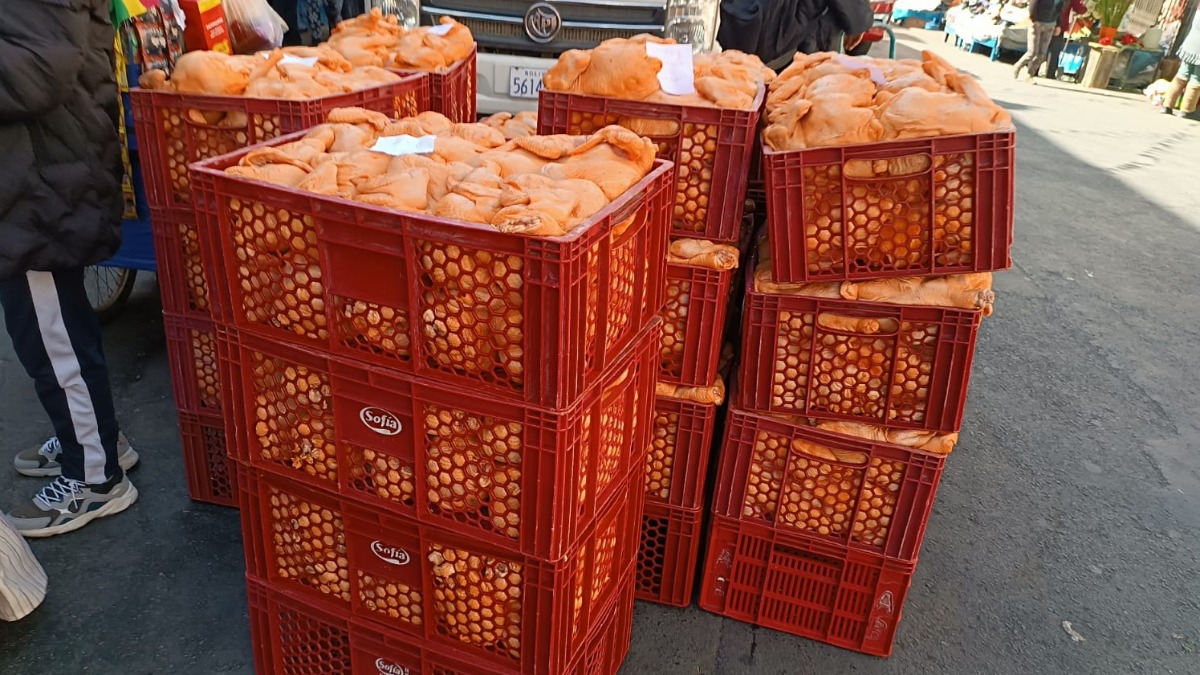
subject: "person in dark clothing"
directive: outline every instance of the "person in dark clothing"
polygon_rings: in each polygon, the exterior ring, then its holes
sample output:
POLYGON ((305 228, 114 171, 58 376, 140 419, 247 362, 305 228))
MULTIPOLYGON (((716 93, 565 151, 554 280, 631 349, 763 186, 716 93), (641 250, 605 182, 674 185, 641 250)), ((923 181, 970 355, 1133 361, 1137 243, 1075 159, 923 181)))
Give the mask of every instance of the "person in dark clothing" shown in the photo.
POLYGON ((1037 75, 1049 52, 1051 41, 1059 24, 1060 16, 1068 0, 1030 0, 1028 8, 1032 22, 1028 30, 1027 51, 1017 62, 1014 69, 1014 77, 1019 77, 1023 68, 1027 70, 1029 80, 1037 75))
POLYGON ((1074 16, 1086 13, 1087 7, 1083 0, 1069 0, 1064 3, 1055 32, 1050 42, 1046 64, 1046 79, 1056 79, 1058 75, 1059 61, 1063 50, 1066 44, 1070 30, 1074 20, 1074 16))
POLYGON ((122 206, 120 149, 117 132, 118 103, 113 60, 114 30, 109 20, 110 0, 6 0, 0 15, 0 153, 6 164, 0 176, 0 302, 16 355, 34 381, 35 389, 58 435, 39 449, 17 455, 15 468, 26 475, 56 476, 51 483, 9 513, 10 522, 26 537, 44 537, 75 530, 94 519, 118 513, 136 502, 137 492, 123 471, 137 460, 131 448, 118 449, 120 437, 98 323, 84 290, 83 267, 109 258, 119 247, 122 206))
POLYGON ((733 49, 757 55, 768 66, 778 72, 790 64, 795 54, 837 50, 841 35, 852 36, 847 45, 852 47, 855 39, 870 29, 875 20, 868 0, 724 0, 721 5, 721 23, 717 38, 723 49, 733 49))

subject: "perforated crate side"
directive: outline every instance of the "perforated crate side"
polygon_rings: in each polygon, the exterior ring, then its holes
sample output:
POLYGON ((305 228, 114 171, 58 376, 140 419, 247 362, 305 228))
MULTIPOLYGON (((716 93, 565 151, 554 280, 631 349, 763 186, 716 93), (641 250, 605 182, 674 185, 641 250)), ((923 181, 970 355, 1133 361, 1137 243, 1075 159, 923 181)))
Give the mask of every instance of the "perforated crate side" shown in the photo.
POLYGON ((723 616, 876 656, 889 656, 915 565, 904 563, 771 530, 755 524, 714 516, 710 529, 700 593, 700 608, 723 616))
POLYGON ((947 433, 960 430, 982 311, 940 307, 899 305, 757 292, 754 287, 753 264, 747 272, 737 406, 765 413, 854 421, 899 428, 924 429, 947 433))
POLYGON ((185 412, 214 416, 222 416, 223 410, 215 325, 211 320, 177 315, 164 311, 163 319, 168 361, 171 371, 171 377, 177 408, 185 412))
POLYGON ((207 226, 200 231, 219 252, 206 258, 220 266, 231 296, 220 314, 239 328, 278 340, 319 347, 338 354, 514 400, 564 409, 574 403, 657 316, 663 305, 669 181, 668 166, 662 163, 640 183, 565 238, 541 238, 502 233, 488 227, 405 213, 247 180, 222 172, 241 157, 236 153, 192 167, 201 192, 197 205, 207 226), (250 264, 240 262, 235 229, 259 251, 250 264), (279 240, 291 242, 287 252, 260 253, 277 249, 279 240))
POLYGON ((681 509, 648 502, 643 516, 641 546, 638 563, 637 584, 637 599, 671 606, 686 607, 691 604, 698 566, 698 554, 702 536, 702 524, 705 508, 681 509))
POLYGON ((154 242, 156 269, 164 312, 199 319, 213 319, 213 308, 209 295, 203 248, 195 212, 189 208, 151 208, 151 231, 154 242))
POLYGON ((604 622, 608 607, 632 584, 642 509, 633 473, 627 477, 625 498, 613 501, 580 546, 556 561, 524 556, 406 518, 348 502, 287 480, 248 469, 242 472, 243 533, 247 542, 248 576, 264 581, 268 587, 296 595, 326 612, 337 613, 398 636, 405 635, 469 655, 478 662, 526 673, 561 673, 604 622), (480 601, 478 615, 462 610, 457 600, 467 603, 471 597, 480 601))
POLYGON ((1013 230, 1015 155, 1015 133, 1010 131, 781 152, 765 149, 766 194, 774 278, 784 283, 994 271, 1010 268, 1013 230))
POLYGON ((410 116, 429 109, 429 81, 424 74, 408 75, 399 81, 355 92, 301 101, 184 94, 135 88, 130 93, 148 202, 152 208, 181 208, 190 206, 191 188, 188 167, 190 163, 222 155, 284 135, 310 128, 324 122, 328 112, 336 108, 359 107, 397 117, 410 116), (228 118, 211 123, 207 117, 239 114, 245 119, 241 125, 228 125, 228 118))
POLYGON ((666 273, 667 278, 666 303, 662 314, 664 321, 664 333, 661 354, 660 381, 689 386, 707 386, 716 380, 727 311, 730 297, 730 284, 736 270, 718 270, 668 263, 666 273))
POLYGON ((538 134, 589 134, 611 124, 620 124, 655 142, 658 147, 658 156, 674 164, 674 215, 671 232, 673 236, 698 238, 737 243, 744 208, 747 182, 758 123, 765 98, 765 88, 761 86, 751 110, 649 103, 543 90, 539 95, 538 134))
POLYGON ((731 407, 726 422, 713 503, 713 513, 763 525, 781 531, 798 534, 903 561, 916 561, 946 460, 945 456, 834 433, 773 418, 750 414, 731 407))
POLYGON ((477 119, 477 51, 473 48, 469 56, 458 62, 444 72, 427 72, 400 69, 395 72, 404 75, 424 73, 428 75, 430 88, 430 110, 440 113, 452 121, 459 123, 475 123, 477 119))
POLYGON ((227 455, 225 424, 221 417, 182 412, 178 415, 185 471, 189 496, 192 500, 222 506, 237 506, 237 468, 227 455))
POLYGON ((402 512, 416 519, 532 555, 558 557, 575 544, 609 500, 622 493, 624 478, 634 472, 644 477, 646 452, 650 444, 657 331, 651 330, 576 406, 562 412, 498 401, 468 390, 435 386, 419 379, 234 331, 221 333, 222 370, 235 380, 231 387, 240 391, 239 408, 230 414, 238 423, 237 459, 255 467, 377 507, 402 512))
POLYGON ((704 492, 710 454, 714 443, 714 429, 718 406, 714 404, 702 404, 659 396, 655 400, 651 446, 646 461, 646 485, 647 503, 686 508, 697 508, 703 505, 705 500, 704 492))

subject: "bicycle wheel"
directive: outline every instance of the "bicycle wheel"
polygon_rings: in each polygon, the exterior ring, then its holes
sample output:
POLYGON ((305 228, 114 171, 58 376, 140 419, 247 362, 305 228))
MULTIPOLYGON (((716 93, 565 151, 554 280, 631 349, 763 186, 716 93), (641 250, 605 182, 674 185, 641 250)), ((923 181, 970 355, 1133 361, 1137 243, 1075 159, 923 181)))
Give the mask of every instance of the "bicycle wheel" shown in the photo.
POLYGON ((128 268, 91 266, 85 269, 85 286, 89 300, 101 322, 107 322, 119 313, 133 290, 138 270, 128 268))

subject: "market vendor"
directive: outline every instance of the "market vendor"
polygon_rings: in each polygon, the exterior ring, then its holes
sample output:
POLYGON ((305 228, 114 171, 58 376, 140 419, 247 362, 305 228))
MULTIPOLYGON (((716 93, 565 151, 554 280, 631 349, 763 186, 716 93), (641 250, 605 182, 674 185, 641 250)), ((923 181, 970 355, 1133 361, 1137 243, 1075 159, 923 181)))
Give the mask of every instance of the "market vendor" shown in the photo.
POLYGON ((853 48, 874 23, 874 16, 869 2, 862 0, 724 0, 721 4, 721 22, 717 39, 723 49, 733 49, 757 55, 769 68, 779 71, 788 66, 796 53, 810 53, 838 50, 838 41, 844 37, 846 50, 853 48))
POLYGON ((1046 70, 1046 79, 1057 79, 1061 54, 1066 44, 1075 16, 1085 14, 1088 10, 1084 0, 1070 0, 1065 2, 1060 15, 1057 27, 1051 39, 1048 54, 1046 70))

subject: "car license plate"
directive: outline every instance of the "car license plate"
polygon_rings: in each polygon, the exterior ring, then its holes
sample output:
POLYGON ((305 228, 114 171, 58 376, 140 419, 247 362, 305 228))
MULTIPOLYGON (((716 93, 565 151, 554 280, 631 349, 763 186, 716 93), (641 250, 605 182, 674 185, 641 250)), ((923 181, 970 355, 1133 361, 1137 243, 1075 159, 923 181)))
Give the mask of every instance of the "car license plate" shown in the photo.
POLYGON ((537 98, 543 86, 543 77, 546 71, 542 69, 515 67, 510 67, 509 96, 516 98, 524 98, 533 99, 537 98))

